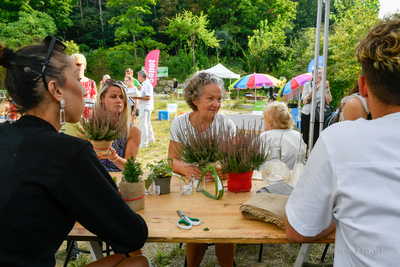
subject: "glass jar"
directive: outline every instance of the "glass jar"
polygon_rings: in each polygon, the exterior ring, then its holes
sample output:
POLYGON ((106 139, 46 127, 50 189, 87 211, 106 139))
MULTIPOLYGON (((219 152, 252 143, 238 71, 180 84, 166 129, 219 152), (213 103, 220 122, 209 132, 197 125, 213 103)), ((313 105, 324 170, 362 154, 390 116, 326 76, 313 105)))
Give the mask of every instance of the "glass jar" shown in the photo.
POLYGON ((297 184, 298 180, 302 173, 304 168, 305 154, 300 152, 301 153, 297 153, 295 159, 295 163, 294 167, 290 180, 288 184, 293 187, 297 184))
POLYGON ((283 163, 281 159, 281 147, 270 147, 269 156, 268 154, 268 159, 262 171, 262 178, 265 184, 267 185, 271 185, 282 181, 287 183, 289 181, 290 177, 290 171, 286 164, 283 163))

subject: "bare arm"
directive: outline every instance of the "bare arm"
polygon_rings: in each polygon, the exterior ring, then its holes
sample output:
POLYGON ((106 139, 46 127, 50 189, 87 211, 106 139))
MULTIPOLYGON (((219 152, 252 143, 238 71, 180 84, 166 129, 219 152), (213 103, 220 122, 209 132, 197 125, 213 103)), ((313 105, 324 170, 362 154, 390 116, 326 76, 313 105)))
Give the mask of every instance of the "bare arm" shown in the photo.
POLYGON ((367 114, 363 105, 360 99, 353 97, 347 101, 343 108, 343 115, 346 121, 347 120, 357 120, 358 118, 362 118, 367 119, 368 114, 367 114))
POLYGON ((304 236, 298 233, 290 224, 287 218, 286 217, 285 225, 287 238, 291 241, 298 243, 309 243, 313 241, 317 240, 326 236, 336 229, 336 222, 334 222, 327 228, 317 235, 313 237, 310 237, 304 236))
POLYGON ((138 100, 136 98, 135 100, 134 109, 132 113, 132 115, 135 119, 136 115, 136 112, 138 104, 138 100))
POLYGON ((140 143, 141 139, 141 131, 138 126, 134 125, 132 125, 130 131, 130 137, 127 143, 126 149, 125 152, 125 159, 129 159, 132 156, 136 159, 139 148, 140 143))
POLYGON ((309 103, 310 103, 312 96, 312 87, 310 91, 306 96, 303 97, 303 104, 305 105, 309 103))
POLYGON ((140 129, 135 125, 133 125, 130 130, 130 136, 127 143, 125 151, 125 157, 123 158, 116 154, 115 150, 111 148, 112 155, 106 157, 102 156, 99 156, 100 159, 108 159, 114 163, 119 169, 124 170, 125 165, 128 159, 132 156, 136 159, 140 143, 141 133, 140 129))
POLYGON ((178 155, 174 152, 178 149, 179 143, 174 141, 170 140, 168 151, 168 158, 172 158, 173 160, 173 171, 182 174, 187 177, 189 178, 194 177, 199 177, 203 174, 202 173, 198 168, 192 165, 182 162, 178 155))
POLYGON ((131 97, 136 100, 136 99, 141 100, 149 101, 151 98, 151 96, 145 96, 141 97, 131 97))
POLYGON ((332 96, 330 90, 329 81, 326 81, 325 92, 325 101, 328 105, 332 100, 332 96))

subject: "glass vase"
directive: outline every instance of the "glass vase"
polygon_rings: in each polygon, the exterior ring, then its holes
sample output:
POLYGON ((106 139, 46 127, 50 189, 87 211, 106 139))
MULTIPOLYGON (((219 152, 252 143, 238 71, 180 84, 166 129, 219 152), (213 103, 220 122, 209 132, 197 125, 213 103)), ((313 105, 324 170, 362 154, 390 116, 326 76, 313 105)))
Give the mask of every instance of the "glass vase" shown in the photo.
POLYGON ((295 164, 290 180, 288 184, 294 188, 297 183, 299 178, 303 171, 304 167, 304 163, 305 157, 304 153, 297 153, 295 159, 295 164))
POLYGON ((290 171, 286 164, 283 163, 281 159, 281 147, 270 147, 270 149, 268 159, 262 171, 262 178, 264 182, 266 185, 270 185, 275 184, 282 181, 287 183, 289 181, 290 177, 290 171))

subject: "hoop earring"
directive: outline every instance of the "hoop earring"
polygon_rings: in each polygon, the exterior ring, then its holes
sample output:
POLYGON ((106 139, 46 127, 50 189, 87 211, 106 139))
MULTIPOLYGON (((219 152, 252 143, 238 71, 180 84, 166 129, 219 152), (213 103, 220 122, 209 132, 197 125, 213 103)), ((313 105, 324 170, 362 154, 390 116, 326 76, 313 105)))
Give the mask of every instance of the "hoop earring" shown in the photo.
POLYGON ((61 105, 60 112, 60 125, 64 125, 66 123, 65 120, 65 109, 64 111, 65 105, 65 100, 62 99, 60 102, 60 107, 61 105))

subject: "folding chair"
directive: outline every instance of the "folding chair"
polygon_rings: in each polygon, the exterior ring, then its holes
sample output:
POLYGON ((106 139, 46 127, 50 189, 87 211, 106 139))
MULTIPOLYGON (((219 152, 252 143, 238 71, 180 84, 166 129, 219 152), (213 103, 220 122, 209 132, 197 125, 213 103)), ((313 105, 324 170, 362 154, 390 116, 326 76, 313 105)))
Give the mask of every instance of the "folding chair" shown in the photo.
POLYGON ((295 122, 296 126, 297 129, 301 130, 301 119, 299 115, 299 109, 297 108, 291 108, 290 111, 293 117, 293 121, 295 122))
POLYGON ((175 114, 175 118, 177 116, 178 104, 179 103, 167 103, 167 110, 169 114, 175 114))

